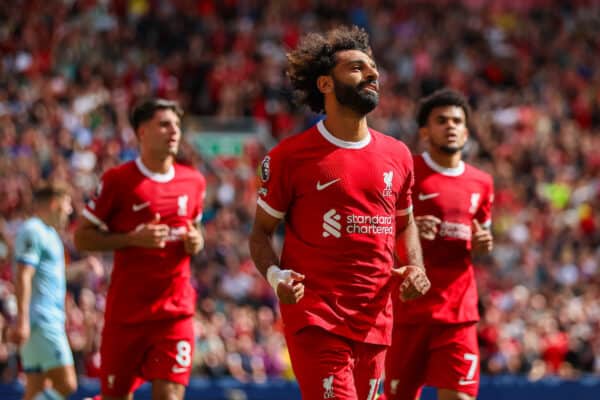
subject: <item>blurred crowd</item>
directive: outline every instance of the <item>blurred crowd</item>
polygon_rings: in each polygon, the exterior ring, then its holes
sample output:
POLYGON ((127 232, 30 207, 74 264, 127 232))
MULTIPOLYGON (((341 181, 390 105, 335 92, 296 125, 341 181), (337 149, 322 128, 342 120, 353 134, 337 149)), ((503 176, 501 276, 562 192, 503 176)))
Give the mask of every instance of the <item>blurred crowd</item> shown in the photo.
MULTIPOLYGON (((63 235, 68 256, 67 332, 80 376, 98 376, 100 331, 111 262, 108 254, 80 254, 73 247, 72 231, 103 170, 137 157, 136 138, 127 121, 127 110, 138 98, 153 95, 179 100, 188 114, 211 116, 224 120, 248 116, 264 123, 276 140, 303 130, 318 117, 295 105, 285 73, 285 54, 305 32, 322 31, 340 24, 355 24, 368 30, 381 77, 381 103, 370 117, 370 126, 407 142, 416 153, 419 149, 414 118, 417 98, 446 85, 466 93, 475 111, 465 158, 494 175, 496 188, 493 228, 497 242, 492 256, 476 260, 480 292, 482 372, 489 374, 524 374, 535 380, 551 374, 571 378, 590 373, 600 374, 600 151, 600 5, 598 1, 502 0, 497 1, 275 0, 14 0, 0 3, 0 332, 14 319, 16 308, 12 278, 12 243, 16 230, 31 211, 32 188, 43 180, 64 179, 73 184, 76 213, 63 235)), ((180 157, 207 176, 208 190, 203 219, 207 248, 193 260, 193 278, 197 294, 195 375, 259 382, 272 377, 293 378, 273 292, 254 268, 246 243, 255 207, 255 167, 267 148, 249 145, 239 158, 207 158, 185 142, 180 157)), ((3 336, 0 342, 0 381, 11 381, 20 373, 16 350, 3 336)))

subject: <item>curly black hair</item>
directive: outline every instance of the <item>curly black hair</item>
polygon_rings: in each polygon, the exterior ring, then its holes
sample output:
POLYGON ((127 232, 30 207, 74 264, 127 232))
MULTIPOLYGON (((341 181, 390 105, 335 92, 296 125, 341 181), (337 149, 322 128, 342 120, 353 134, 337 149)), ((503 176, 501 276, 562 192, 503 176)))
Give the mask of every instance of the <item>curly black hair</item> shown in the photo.
POLYGON ((315 112, 320 113, 324 112, 324 97, 317 87, 317 79, 321 76, 330 74, 337 62, 336 53, 347 50, 359 50, 372 57, 368 33, 363 29, 355 26, 349 27, 343 26, 330 30, 324 34, 310 33, 303 37, 296 49, 287 54, 288 64, 288 69, 287 73, 297 96, 298 102, 306 105, 315 112))
POLYGON ((452 89, 444 88, 445 89, 440 89, 434 92, 420 101, 416 118, 419 127, 424 127, 427 123, 429 117, 433 109, 438 107, 453 106, 461 107, 463 109, 465 116, 465 122, 468 126, 470 117, 471 110, 467 100, 462 94, 452 89))

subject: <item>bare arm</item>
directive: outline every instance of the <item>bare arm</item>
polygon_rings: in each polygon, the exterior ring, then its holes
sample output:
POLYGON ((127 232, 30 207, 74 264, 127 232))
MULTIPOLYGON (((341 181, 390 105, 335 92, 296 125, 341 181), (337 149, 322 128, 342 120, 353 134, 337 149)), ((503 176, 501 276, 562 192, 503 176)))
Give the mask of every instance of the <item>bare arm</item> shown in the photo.
POLYGON ((396 252, 401 265, 413 265, 425 269, 423 259, 421 246, 419 236, 419 232, 412 213, 402 217, 397 217, 397 245, 396 252))
POLYGON ((266 213, 261 207, 257 206, 254 225, 249 240, 250 251, 253 260, 257 268, 260 272, 269 282, 276 292, 280 301, 284 304, 293 304, 298 302, 304 295, 304 286, 300 281, 304 279, 304 276, 292 270, 279 270, 279 260, 272 245, 272 236, 280 220, 266 213))
POLYGON ((28 340, 30 332, 30 321, 29 310, 31 298, 32 284, 32 280, 35 273, 35 268, 27 264, 21 263, 17 263, 15 282, 15 291, 17 303, 17 318, 15 330, 13 330, 12 339, 18 346, 24 343, 28 340))
POLYGON ((279 265, 279 261, 272 244, 272 237, 275 230, 280 222, 280 220, 266 213, 261 207, 257 207, 256 212, 256 216, 252 231, 249 240, 251 255, 255 265, 262 275, 266 277, 267 269, 272 265, 279 265))
POLYGON ((76 230, 74 237, 76 247, 80 250, 91 251, 107 251, 130 247, 161 248, 165 246, 165 241, 169 232, 169 227, 164 224, 160 224, 160 216, 157 215, 154 220, 142 225, 131 232, 123 233, 107 232, 89 220, 83 219, 81 223, 76 230))
POLYGON ((419 237, 419 233, 412 214, 405 216, 397 217, 397 232, 396 253, 401 266, 392 270, 393 275, 399 276, 402 280, 400 287, 400 295, 402 300, 407 301, 422 296, 428 291, 431 285, 426 274, 419 237))

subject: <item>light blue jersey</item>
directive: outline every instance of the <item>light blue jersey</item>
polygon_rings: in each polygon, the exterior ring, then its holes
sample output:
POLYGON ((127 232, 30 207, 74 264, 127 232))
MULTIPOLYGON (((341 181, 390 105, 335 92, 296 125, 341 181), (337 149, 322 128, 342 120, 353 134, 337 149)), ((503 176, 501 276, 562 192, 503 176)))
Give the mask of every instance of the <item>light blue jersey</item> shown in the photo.
POLYGON ((33 277, 30 310, 30 326, 55 327, 59 327, 64 331, 65 317, 64 305, 66 289, 64 249, 61 239, 54 228, 47 225, 38 218, 34 217, 27 220, 18 232, 15 243, 15 260, 20 263, 26 264, 35 268, 35 273, 33 277))
POLYGON ((15 243, 15 261, 36 268, 32 281, 30 308, 30 318, 31 334, 29 340, 21 347, 21 356, 25 372, 43 372, 56 367, 74 364, 65 331, 65 311, 64 307, 66 288, 64 249, 61 239, 53 227, 46 225, 41 219, 33 217, 25 222, 18 233, 15 243))

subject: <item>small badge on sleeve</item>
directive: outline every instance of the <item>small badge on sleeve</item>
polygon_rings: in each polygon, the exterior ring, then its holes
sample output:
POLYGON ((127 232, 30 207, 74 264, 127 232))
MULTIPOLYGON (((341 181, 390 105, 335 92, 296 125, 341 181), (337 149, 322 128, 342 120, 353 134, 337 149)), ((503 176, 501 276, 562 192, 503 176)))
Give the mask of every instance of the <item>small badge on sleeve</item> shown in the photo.
POLYGON ((270 176, 270 157, 266 156, 263 160, 260 165, 260 169, 259 171, 260 177, 263 182, 267 182, 269 180, 270 176))

